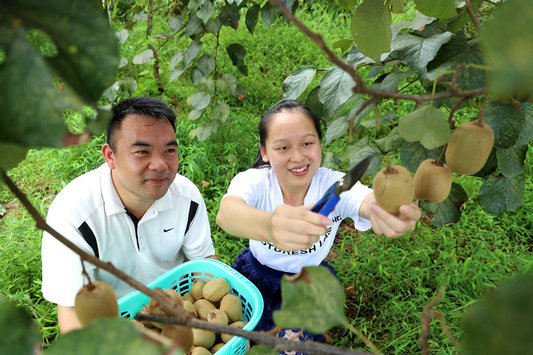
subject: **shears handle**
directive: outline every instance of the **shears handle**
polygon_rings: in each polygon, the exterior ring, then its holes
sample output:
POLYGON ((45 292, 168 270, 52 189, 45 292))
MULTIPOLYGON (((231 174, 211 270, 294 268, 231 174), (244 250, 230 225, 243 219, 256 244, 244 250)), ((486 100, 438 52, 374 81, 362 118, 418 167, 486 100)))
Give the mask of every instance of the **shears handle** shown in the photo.
POLYGON ((330 186, 326 192, 322 197, 313 207, 311 211, 319 213, 327 217, 333 210, 340 199, 334 192, 338 182, 335 182, 330 186))

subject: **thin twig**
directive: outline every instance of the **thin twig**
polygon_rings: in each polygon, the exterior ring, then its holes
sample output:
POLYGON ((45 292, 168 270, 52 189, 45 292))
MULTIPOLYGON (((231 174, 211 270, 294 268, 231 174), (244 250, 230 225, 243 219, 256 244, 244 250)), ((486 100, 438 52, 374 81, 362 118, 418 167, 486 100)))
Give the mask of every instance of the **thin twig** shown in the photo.
POLYGON ((465 2, 465 6, 468 13, 475 25, 477 31, 479 32, 481 29, 480 23, 474 13, 473 9, 471 5, 471 1, 470 0, 466 0, 465 2))
POLYGON ((148 37, 151 35, 152 29, 153 11, 153 0, 149 0, 148 5, 148 11, 147 28, 147 32, 146 36, 148 37))

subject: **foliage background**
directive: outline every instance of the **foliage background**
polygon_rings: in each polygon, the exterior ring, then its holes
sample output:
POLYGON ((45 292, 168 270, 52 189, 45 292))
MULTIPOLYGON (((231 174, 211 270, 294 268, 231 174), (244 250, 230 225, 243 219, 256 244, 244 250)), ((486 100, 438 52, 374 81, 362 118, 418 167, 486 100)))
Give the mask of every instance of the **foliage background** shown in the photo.
MULTIPOLYGON (((421 331, 420 315, 424 306, 444 287, 444 296, 435 308, 443 314, 454 336, 461 339, 463 314, 473 304, 502 281, 518 273, 524 273, 532 267, 533 223, 528 213, 533 206, 531 168, 533 153, 530 143, 526 160, 524 205, 516 211, 495 216, 485 212, 475 203, 481 182, 473 177, 454 177, 468 192, 470 200, 461 207, 463 212, 459 223, 435 228, 425 219, 413 234, 394 240, 355 231, 348 222, 344 225, 328 258, 337 271, 347 297, 346 313, 349 319, 385 353, 411 353, 421 351, 418 341, 421 331)), ((246 241, 226 234, 215 225, 215 218, 219 202, 232 177, 249 166, 257 151, 256 125, 262 113, 272 104, 282 98, 281 82, 295 69, 305 64, 325 69, 331 65, 314 43, 294 27, 280 19, 269 27, 259 20, 252 36, 242 25, 236 29, 224 28, 218 40, 223 43, 240 42, 247 50, 246 60, 249 76, 243 76, 222 51, 218 53, 224 70, 232 72, 245 90, 241 97, 229 95, 226 99, 232 108, 229 118, 208 140, 200 141, 188 134, 200 124, 186 118, 191 108, 186 99, 196 90, 187 78, 181 78, 165 85, 162 94, 152 73, 152 62, 139 65, 130 64, 120 69, 119 79, 134 76, 139 84, 134 92, 119 90, 117 99, 134 95, 150 95, 160 97, 174 107, 180 119, 177 133, 180 150, 180 172, 199 186, 207 204, 217 253, 225 263, 231 263, 238 252, 246 246, 246 241)), ((34 222, 9 192, 4 188, 0 193, 0 291, 29 312, 38 326, 45 346, 56 341, 55 309, 40 294, 40 232, 33 226, 34 222)), ((31 149, 24 160, 9 173, 45 217, 50 202, 61 188, 75 177, 103 163, 99 149, 104 139, 100 134, 84 145, 60 149, 47 148, 31 149)), ((322 33, 327 44, 348 36, 348 18, 343 18, 339 7, 315 2, 297 12, 299 18, 317 32, 322 33)), ((120 48, 121 57, 131 58, 146 47, 146 25, 139 21, 120 48)), ((433 352, 454 353, 458 350, 445 335, 440 324, 434 320, 431 325, 430 346, 433 352)), ((365 349, 362 342, 344 329, 335 328, 329 331, 335 345, 365 349)), ((66 112, 65 116, 73 131, 79 132, 83 129, 78 114, 66 112)), ((325 152, 342 153, 347 141, 340 139, 324 147, 325 152)), ((166 33, 166 22, 155 17, 153 33, 166 33)), ((372 130, 361 125, 356 134, 374 139, 372 130)), ((413 103, 400 103, 398 115, 411 111, 413 103)), ((158 56, 163 66, 171 62, 171 54, 162 52, 158 56)), ((469 120, 475 108, 467 107, 457 114, 469 120)), ((116 20, 113 24, 115 30, 123 29, 125 22, 116 20)), ((422 88, 414 86, 411 90, 415 93, 422 88)), ((168 73, 161 80, 168 83, 168 73)), ((110 103, 103 97, 100 104, 110 103)), ((364 182, 371 184, 371 175, 364 182)), ((45 42, 39 48, 46 51, 45 42)))

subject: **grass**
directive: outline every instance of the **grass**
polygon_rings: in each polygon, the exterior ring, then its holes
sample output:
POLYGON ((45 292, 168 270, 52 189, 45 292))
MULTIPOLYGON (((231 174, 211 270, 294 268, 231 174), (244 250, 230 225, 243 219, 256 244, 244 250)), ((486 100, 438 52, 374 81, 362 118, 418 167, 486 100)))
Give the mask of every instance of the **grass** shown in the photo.
MULTIPOLYGON (((460 340, 462 332, 461 321, 465 311, 480 298, 504 280, 532 268, 533 226, 529 212, 533 208, 531 167, 533 152, 531 145, 528 154, 526 188, 524 205, 516 211, 497 216, 486 214, 475 202, 480 180, 469 177, 454 177, 467 191, 471 199, 462 207, 463 215, 459 223, 436 228, 422 222, 415 232, 394 240, 376 236, 370 232, 360 233, 344 223, 328 258, 337 271, 339 279, 345 289, 347 318, 386 354, 416 353, 420 351, 421 315, 424 306, 443 288, 444 295, 434 308, 442 313, 452 334, 460 340)), ((202 143, 190 138, 188 132, 199 124, 185 118, 189 109, 184 100, 193 90, 186 80, 180 79, 167 86, 167 94, 180 118, 177 134, 180 153, 179 172, 189 178, 199 187, 207 206, 215 247, 223 262, 230 264, 241 250, 247 246, 248 241, 225 234, 214 222, 219 203, 231 179, 236 173, 249 167, 257 151, 256 125, 263 111, 281 98, 281 83, 291 71, 302 65, 329 66, 325 56, 299 31, 281 21, 268 28, 260 21, 252 37, 242 25, 238 30, 226 29, 221 39, 223 45, 235 42, 242 43, 248 51, 246 59, 250 75, 246 78, 234 71, 236 76, 249 92, 243 101, 233 100, 230 119, 211 137, 202 143)), ((57 334, 55 307, 42 298, 40 291, 40 240, 42 233, 36 229, 34 221, 6 189, 0 191, 0 203, 6 211, 0 218, 0 292, 29 311, 38 326, 45 345, 53 343, 57 334)), ((9 172, 44 217, 53 198, 69 181, 103 163, 100 150, 104 138, 100 135, 84 146, 61 149, 33 149, 25 160, 9 172)), ((301 12, 302 21, 311 26, 313 31, 324 33, 327 44, 348 36, 344 26, 331 27, 335 13, 316 7, 314 13, 301 12)), ((432 352, 450 354, 458 350, 446 336, 437 320, 432 320, 430 330, 429 345, 432 352)), ((357 337, 341 327, 330 330, 334 345, 367 350, 357 337)), ((152 95, 157 92, 156 86, 146 73, 150 66, 138 68, 142 78, 137 94, 152 95)), ((129 41, 139 47, 124 49, 124 55, 141 52, 144 31, 138 28, 129 41)), ((344 142, 334 142, 327 150, 342 150, 344 142)), ((169 60, 170 52, 161 54, 161 61, 169 60)), ((407 103, 398 110, 409 110, 407 103)), ((126 67, 120 75, 129 74, 126 67)))

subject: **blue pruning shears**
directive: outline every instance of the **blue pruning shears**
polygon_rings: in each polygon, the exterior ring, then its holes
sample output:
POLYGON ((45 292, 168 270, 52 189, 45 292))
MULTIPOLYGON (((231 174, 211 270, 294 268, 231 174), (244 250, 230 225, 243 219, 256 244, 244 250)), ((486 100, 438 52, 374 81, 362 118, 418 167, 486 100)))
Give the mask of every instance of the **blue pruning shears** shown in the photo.
POLYGON ((327 217, 339 202, 341 193, 348 190, 357 182, 367 169, 371 160, 371 157, 367 157, 359 163, 337 182, 333 183, 322 197, 313 207, 311 211, 319 213, 327 217))

